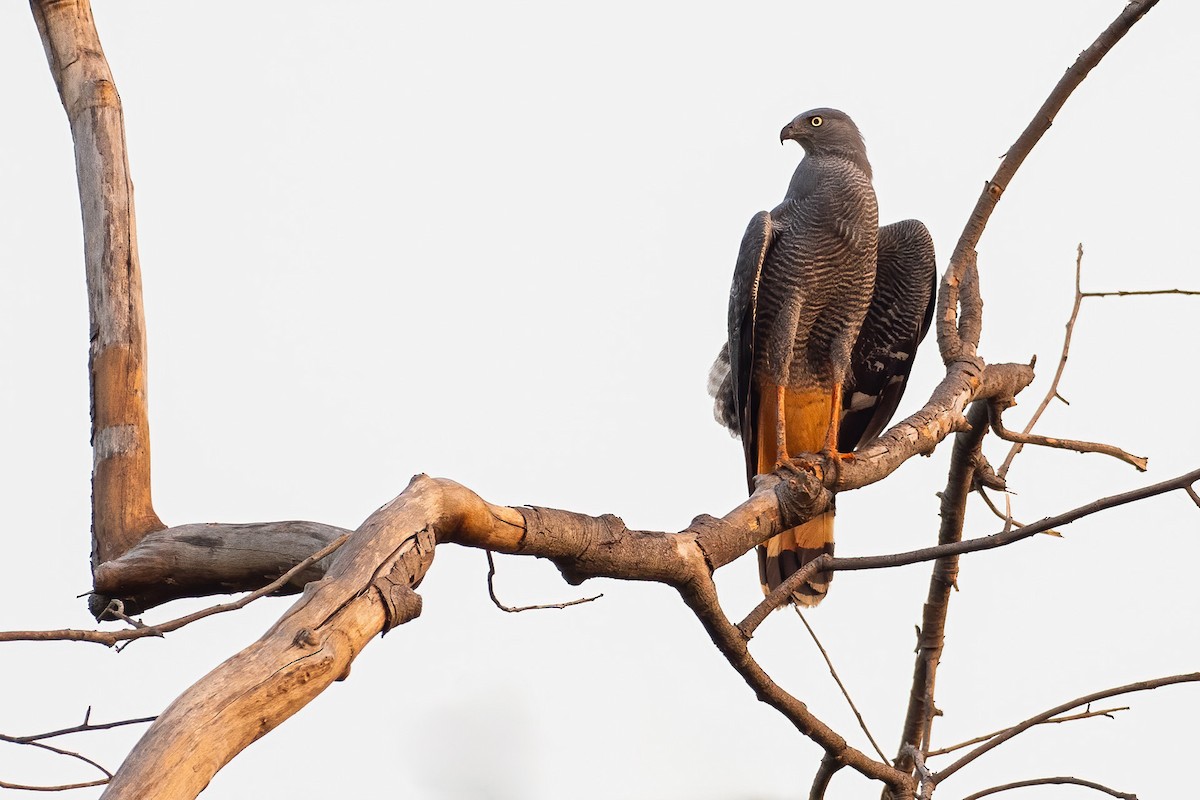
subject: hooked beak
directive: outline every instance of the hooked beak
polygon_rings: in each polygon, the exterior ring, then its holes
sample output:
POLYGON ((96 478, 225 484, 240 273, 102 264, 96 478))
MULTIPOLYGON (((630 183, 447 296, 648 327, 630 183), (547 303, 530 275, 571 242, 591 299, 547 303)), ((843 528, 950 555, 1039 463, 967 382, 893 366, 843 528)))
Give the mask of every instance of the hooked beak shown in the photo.
POLYGON ((798 131, 795 119, 782 128, 780 135, 780 140, 781 144, 789 140, 799 141, 798 131))

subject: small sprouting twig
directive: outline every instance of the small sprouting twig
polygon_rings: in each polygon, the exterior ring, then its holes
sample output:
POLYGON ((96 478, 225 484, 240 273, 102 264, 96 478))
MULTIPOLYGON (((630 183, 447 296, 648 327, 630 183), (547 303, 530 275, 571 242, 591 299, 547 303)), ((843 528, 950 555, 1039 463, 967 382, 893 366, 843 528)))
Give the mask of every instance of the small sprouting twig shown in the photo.
MULTIPOLYGON (((1006 511, 1001 511, 987 494, 983 487, 979 487, 977 492, 991 512, 1000 519, 1005 522, 1007 528, 1011 528, 1012 524, 1022 528, 1024 525, 1012 517, 1008 502, 1008 494, 1005 495, 1006 505, 1006 511)), ((1062 533, 1058 531, 1051 529, 1042 532, 1046 534, 1057 537, 1062 537, 1062 533)))
MULTIPOLYGON (((1128 706, 1096 710, 1090 710, 1070 715, 1054 717, 1046 720, 1038 724, 1054 724, 1102 716, 1112 719, 1114 713, 1129 710, 1128 706)), ((1009 730, 1005 728, 952 745, 927 752, 925 756, 930 757, 942 755, 986 741, 1009 730)))
POLYGON ((1044 436, 1035 434, 1011 431, 1003 426, 999 405, 992 403, 990 407, 991 413, 990 417, 992 430, 1002 439, 1020 444, 1031 444, 1075 451, 1083 453, 1092 452, 1111 456, 1127 463, 1144 472, 1147 468, 1147 461, 1145 457, 1135 456, 1113 445, 1044 436))
POLYGON ((579 598, 561 603, 518 606, 514 607, 505 605, 498 599, 494 587, 494 578, 496 573, 494 559, 492 551, 485 550, 489 568, 487 578, 488 593, 492 601, 499 609, 508 613, 518 613, 531 610, 556 609, 561 609, 580 604, 592 602, 603 597, 603 593, 590 597, 579 598))
POLYGON ((115 631, 104 631, 69 629, 42 631, 0 631, 0 642, 17 641, 78 641, 96 643, 112 648, 120 642, 153 636, 160 637, 205 617, 236 610, 283 587, 297 574, 335 551, 349 539, 351 533, 345 533, 323 548, 300 562, 269 584, 233 602, 215 605, 164 623, 115 631))
POLYGON ((919 790, 916 796, 916 800, 930 800, 937 783, 937 777, 926 766, 922 752, 912 744, 905 744, 903 754, 912 760, 917 774, 919 790))
POLYGON ((157 717, 132 718, 106 723, 90 723, 91 707, 89 706, 85 713, 83 722, 78 725, 52 731, 24 736, 7 736, 0 733, 0 739, 10 742, 19 744, 63 736, 77 733, 111 729, 123 726, 153 722, 157 717))
POLYGON ((962 800, 978 800, 986 796, 1013 789, 1041 785, 1065 784, 1081 786, 1099 791, 1124 800, 1139 800, 1135 794, 1121 792, 1098 783, 1068 776, 1061 776, 1024 780, 991 787, 967 796, 962 800))
POLYGON ((839 688, 856 718, 860 727, 883 762, 887 762, 887 758, 869 730, 862 715, 857 708, 848 691, 835 669, 830 657, 811 626, 799 608, 794 606, 795 611, 819 650, 827 665, 831 675, 839 688))

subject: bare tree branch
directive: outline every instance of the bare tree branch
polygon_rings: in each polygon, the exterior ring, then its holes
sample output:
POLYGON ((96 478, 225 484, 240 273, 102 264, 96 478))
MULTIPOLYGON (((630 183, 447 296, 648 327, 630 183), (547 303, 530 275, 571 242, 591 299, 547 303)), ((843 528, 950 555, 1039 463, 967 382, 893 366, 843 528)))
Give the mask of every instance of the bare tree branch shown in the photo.
MULTIPOLYGON (((1130 707, 1124 706, 1093 711, 1089 710, 1075 714, 1056 717, 1045 720, 1038 724, 1046 724, 1061 723, 1103 716, 1110 719, 1114 719, 1112 715, 1118 712, 1127 711, 1130 707)), ((946 747, 931 750, 926 753, 927 758, 950 753, 990 739, 1010 729, 1006 728, 986 734, 946 747)))
POLYGON ((992 403, 991 408, 991 427, 1000 438, 1020 445, 1031 444, 1055 448, 1071 450, 1082 453, 1098 453, 1111 456, 1132 465, 1143 473, 1147 468, 1147 458, 1135 456, 1113 445, 1076 440, 1056 438, 1028 433, 1021 433, 1008 430, 1002 423, 1000 404, 992 403))
POLYGON ((492 551, 486 550, 485 552, 489 568, 487 577, 488 595, 496 607, 508 613, 518 613, 531 610, 558 609, 595 601, 603 597, 603 593, 597 595, 554 604, 542 604, 511 607, 504 604, 498 599, 494 589, 495 565, 492 551))
MULTIPOLYGON (((1012 517, 1010 512, 1000 510, 987 494, 985 488, 981 486, 977 488, 977 494, 981 497, 986 507, 998 518, 1006 523, 1006 529, 1011 529, 1012 525, 1022 526, 1023 524, 1012 517)), ((1047 530, 1042 533, 1057 537, 1063 536, 1060 532, 1053 530, 1047 530)), ((1007 501, 1008 495, 1006 492, 1005 496, 1007 501)))
POLYGON ((782 597, 818 571, 849 571, 899 567, 955 555, 992 549, 1011 544, 1039 533, 1050 531, 1098 512, 1172 491, 1185 489, 1200 478, 1200 468, 1169 480, 1116 495, 1105 497, 1063 513, 1034 523, 988 536, 969 539, 959 542, 886 555, 836 558, 826 555, 818 557, 793 574, 751 611, 737 627, 746 638, 750 637, 770 612, 784 601, 775 597, 778 592, 782 597))
MULTIPOLYGON (((1079 314, 1082 302, 1082 295, 1080 287, 1083 247, 1081 242, 1077 247, 1075 271, 1075 289, 1072 310, 1068 319, 1060 358, 1049 388, 1023 430, 1023 434, 1030 434, 1053 399, 1057 397, 1061 399, 1058 389, 1067 363, 1075 325, 1079 314)), ((1001 478, 1006 478, 1014 458, 1021 452, 1024 444, 1017 441, 1009 451, 998 472, 1001 478)))
MULTIPOLYGON (((219 604, 167 622, 115 631, 96 631, 69 629, 42 631, 0 631, 0 642, 19 641, 52 641, 57 640, 91 642, 113 647, 118 643, 152 636, 159 637, 206 617, 239 609, 260 598, 272 594, 285 585, 296 575, 337 550, 349 537, 348 533, 339 537, 324 548, 305 559, 271 583, 231 603, 219 604)), ((112 601, 116 606, 121 601, 112 601)))
POLYGON ((1059 784, 1076 785, 1096 790, 1124 800, 1139 800, 1135 794, 1121 792, 1101 784, 1073 777, 1048 777, 1014 782, 992 787, 967 796, 962 800, 978 800, 986 796, 1013 789, 1042 785, 1054 785, 1059 784))
POLYGON ((950 765, 936 773, 935 778, 940 783, 982 755, 1023 732, 1052 718, 1078 707, 1111 697, 1135 692, 1151 690, 1165 686, 1183 683, 1200 681, 1200 672, 1193 672, 1134 683, 1100 691, 1074 699, 1025 720, 1003 731, 961 757, 950 765))
MULTIPOLYGON (((951 591, 956 585, 958 570, 958 555, 947 555, 937 561, 932 572, 926 601, 924 605, 909 699, 897 757, 894 762, 897 768, 908 774, 917 766, 912 754, 927 749, 935 706, 934 697, 937 670, 945 639, 945 626, 951 591)), ((955 435, 946 487, 941 494, 939 546, 961 542, 967 498, 970 494, 981 444, 987 429, 986 424, 988 412, 986 403, 978 402, 971 407, 966 418, 972 429, 955 435)))
POLYGON ((977 282, 970 277, 976 266, 976 248, 991 214, 1022 163, 1051 125, 1055 116, 1078 85, 1138 20, 1157 4, 1157 0, 1133 0, 1114 21, 1077 59, 1056 85, 1026 128, 1009 149, 992 179, 987 182, 954 250, 939 292, 937 330, 939 349, 946 364, 974 357, 978 341, 978 327, 982 304, 978 297, 977 282), (961 322, 957 311, 961 304, 963 313, 961 322))
POLYGON ((1200 291, 1192 290, 1168 289, 1161 290, 1124 290, 1101 292, 1083 292, 1082 297, 1096 297, 1098 298, 1107 297, 1152 296, 1157 295, 1171 295, 1200 296, 1200 291))
POLYGON ((822 758, 810 789, 809 800, 824 800, 825 794, 833 776, 845 766, 827 752, 822 758))
POLYGON ((1200 494, 1197 493, 1191 485, 1184 487, 1185 491, 1197 506, 1200 507, 1200 494))
POLYGON ((79 733, 106 730, 129 725, 149 723, 154 721, 155 717, 134 718, 105 723, 90 723, 91 707, 85 714, 84 721, 78 725, 42 733, 23 736, 11 736, 0 734, 0 739, 17 744, 29 743, 57 737, 79 733))
POLYGON ((110 780, 107 778, 87 782, 56 785, 36 785, 20 784, 0 781, 0 788, 5 789, 40 792, 58 792, 106 785, 110 780))
POLYGON ((805 735, 824 749, 828 758, 851 767, 867 777, 882 781, 898 794, 908 791, 911 795, 911 778, 884 761, 876 761, 847 743, 843 738, 813 715, 805 706, 778 686, 749 653, 746 639, 737 626, 732 625, 721 610, 711 578, 703 573, 687 584, 677 587, 684 600, 697 616, 720 651, 762 700, 781 712, 805 735))
POLYGON ((165 527, 153 509, 150 488, 150 453, 147 403, 145 327, 134 214, 133 186, 128 165, 122 105, 86 0, 31 0, 31 8, 72 133, 83 221, 84 253, 89 300, 90 332, 89 370, 92 407, 93 485, 93 566, 121 555, 148 532, 165 527))

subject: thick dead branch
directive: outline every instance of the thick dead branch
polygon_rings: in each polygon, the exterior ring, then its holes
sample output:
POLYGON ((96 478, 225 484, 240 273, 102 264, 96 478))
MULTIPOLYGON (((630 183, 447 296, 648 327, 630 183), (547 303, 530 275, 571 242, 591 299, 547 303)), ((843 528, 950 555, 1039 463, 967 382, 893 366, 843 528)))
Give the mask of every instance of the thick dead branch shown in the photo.
POLYGON ((1111 697, 1142 691, 1146 691, 1170 685, 1200 681, 1200 672, 1194 672, 1134 683, 1100 691, 1074 699, 1025 720, 1003 731, 969 752, 947 767, 935 773, 935 779, 940 783, 982 755, 1023 732, 1052 718, 1078 707, 1111 697))
POLYGON ((970 277, 976 266, 976 248, 992 212, 1020 166, 1047 130, 1070 95, 1115 44, 1156 4, 1158 0, 1133 0, 1114 21, 1077 59, 1056 85, 1028 125, 1009 149, 992 179, 987 182, 954 250, 939 293, 937 327, 939 349, 946 364, 975 356, 982 302, 978 297, 977 282, 970 277))
MULTIPOLYGON (((894 762, 898 769, 910 774, 916 765, 911 753, 927 750, 935 707, 934 700, 936 674, 945 640, 945 627, 951 591, 956 586, 958 571, 958 555, 951 555, 939 559, 934 566, 922 617, 912 684, 898 754, 894 762)), ((967 417, 971 430, 957 434, 952 452, 947 484, 941 495, 939 546, 961 542, 967 499, 971 491, 982 440, 986 432, 987 403, 979 402, 972 406, 967 417)))
MULTIPOLYGON (((115 631, 97 631, 70 629, 42 631, 0 631, 0 642, 13 641, 49 641, 58 640, 90 642, 112 647, 120 643, 148 637, 159 637, 206 617, 239 609, 260 598, 278 592, 298 575, 329 556, 348 540, 350 533, 345 533, 322 549, 297 564, 271 583, 233 602, 210 607, 170 621, 153 625, 148 625, 132 620, 133 628, 115 631)), ((118 600, 112 600, 109 605, 114 605, 122 618, 128 618, 120 608, 124 605, 118 600)))
POLYGON ((93 566, 118 557, 151 531, 165 527, 153 510, 150 488, 150 453, 147 402, 145 328, 134 215, 133 186, 128 165, 121 103, 86 0, 31 0, 31 7, 72 132, 83 221, 84 249, 91 330, 89 360, 92 407, 93 485, 93 566))
MULTIPOLYGON (((118 559, 98 565, 94 570, 94 589, 100 595, 121 599, 128 613, 137 613, 174 599, 257 590, 349 531, 333 526, 303 521, 236 524, 187 524, 150 533, 118 559)), ((295 574, 277 590, 277 594, 292 594, 301 591, 306 583, 322 578, 329 566, 329 559, 324 559, 295 574)))
POLYGON ((420 614, 420 599, 414 592, 432 559, 435 530, 459 522, 431 480, 417 480, 403 496, 379 509, 360 527, 322 581, 309 585, 300 600, 259 640, 224 662, 177 698, 156 720, 115 774, 102 798, 194 798, 232 757, 308 703, 334 681, 347 675, 352 660, 371 638, 420 614))
POLYGON ((984 797, 1013 789, 1042 785, 1076 785, 1096 790, 1124 800, 1139 800, 1135 794, 1121 792, 1101 784, 1073 777, 1047 777, 1042 778, 1019 781, 991 787, 967 796, 962 800, 979 800, 984 797))

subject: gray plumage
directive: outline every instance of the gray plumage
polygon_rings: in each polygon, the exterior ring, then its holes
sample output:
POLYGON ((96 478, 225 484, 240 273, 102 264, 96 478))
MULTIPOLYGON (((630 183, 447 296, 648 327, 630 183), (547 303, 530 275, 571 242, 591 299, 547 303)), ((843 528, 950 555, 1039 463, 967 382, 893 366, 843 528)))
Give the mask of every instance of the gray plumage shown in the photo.
POLYGON ((844 413, 839 438, 839 449, 846 452, 858 449, 881 433, 894 415, 906 386, 917 348, 929 330, 936 302, 937 274, 933 241, 926 227, 917 220, 909 219, 880 228, 878 239, 878 253, 875 288, 870 307, 851 356, 851 373, 843 403, 844 413))
MULTIPOLYGON (((748 484, 753 492, 755 475, 773 470, 781 460, 797 453, 823 451, 851 452, 879 434, 894 413, 912 367, 913 356, 931 321, 936 277, 932 242, 923 224, 911 219, 880 229, 870 166, 859 130, 843 112, 817 108, 795 118, 780 134, 803 145, 805 152, 780 206, 754 216, 742 239, 730 292, 728 339, 708 376, 716 418, 742 440, 748 484)), ((834 550, 833 508, 797 527, 782 531, 759 547, 760 578, 767 592, 810 561, 834 550)), ((818 572, 793 590, 792 601, 805 606, 817 605, 827 592, 831 574, 818 572)))
POLYGON ((728 356, 730 363, 732 411, 721 412, 734 421, 745 450, 748 482, 752 485, 758 467, 756 422, 759 400, 755 384, 764 382, 796 389, 826 388, 848 376, 851 350, 870 304, 874 281, 878 219, 870 168, 861 134, 848 116, 838 110, 821 108, 799 115, 781 131, 780 140, 794 139, 804 147, 805 155, 794 173, 782 203, 771 211, 755 215, 743 238, 730 293, 728 356))

